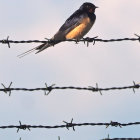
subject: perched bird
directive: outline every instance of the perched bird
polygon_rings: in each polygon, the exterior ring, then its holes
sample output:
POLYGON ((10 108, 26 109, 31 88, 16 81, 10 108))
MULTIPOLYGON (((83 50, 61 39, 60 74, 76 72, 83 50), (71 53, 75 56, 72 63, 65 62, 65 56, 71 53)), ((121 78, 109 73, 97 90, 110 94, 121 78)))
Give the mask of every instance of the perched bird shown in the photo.
POLYGON ((80 39, 90 30, 94 23, 96 19, 96 15, 93 13, 95 13, 95 9, 98 8, 98 7, 91 3, 85 2, 87 3, 83 3, 78 10, 73 13, 65 22, 60 28, 56 34, 51 38, 52 42, 51 44, 51 41, 47 43, 41 44, 41 45, 34 48, 26 52, 19 55, 19 57, 22 57, 34 51, 38 51, 35 53, 38 53, 49 47, 68 39, 74 39, 78 40, 80 39))

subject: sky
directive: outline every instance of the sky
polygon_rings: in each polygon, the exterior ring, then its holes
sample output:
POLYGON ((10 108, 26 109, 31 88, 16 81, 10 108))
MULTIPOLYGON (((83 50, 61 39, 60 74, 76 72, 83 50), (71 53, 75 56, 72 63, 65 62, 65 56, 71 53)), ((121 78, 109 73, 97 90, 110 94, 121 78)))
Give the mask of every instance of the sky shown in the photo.
MULTIPOLYGON (((92 43, 88 47, 82 43, 75 44, 74 42, 63 42, 36 55, 33 53, 21 59, 16 56, 38 45, 34 43, 30 44, 11 44, 11 48, 9 49, 6 44, 0 44, 0 83, 2 83, 8 87, 11 81, 13 82, 12 87, 23 87, 30 88, 45 87, 45 82, 49 85, 56 84, 56 86, 78 86, 82 87, 95 86, 97 82, 100 87, 108 87, 133 85, 133 81, 140 83, 139 73, 140 69, 139 61, 140 63, 140 45, 138 41, 126 41, 122 42, 106 43, 98 42, 93 46, 92 43)), ((139 88, 134 95, 133 90, 111 91, 104 91, 102 96, 98 93, 92 93, 87 91, 65 90, 56 90, 51 92, 50 96, 45 96, 43 91, 30 92, 18 91, 13 91, 10 97, 3 92, 0 92, 0 126, 5 125, 18 125, 20 120, 23 124, 38 125, 62 125, 64 120, 70 122, 73 117, 74 123, 97 122, 105 122, 116 121, 124 123, 140 121, 140 100, 139 88)), ((23 0, 25 1, 17 0, 0 0, 0 14, 1 18, 0 29, 0 39, 6 39, 8 35, 10 40, 44 40, 44 38, 51 38, 70 15, 82 5, 86 1, 82 0, 73 0, 69 1, 59 0, 23 0)), ((140 34, 140 17, 140 0, 90 0, 87 2, 93 2, 98 8, 95 13, 97 18, 93 27, 85 37, 93 37, 97 36, 103 39, 113 39, 128 37, 137 37, 133 34, 140 34)), ((97 126, 93 127, 87 126, 85 127, 75 127, 76 131, 61 128, 59 129, 31 129, 31 131, 25 130, 26 131, 20 130, 17 134, 16 129, 0 129, 0 139, 5 140, 12 139, 17 140, 21 137, 24 140, 40 140, 57 140, 59 135, 62 140, 79 140, 97 140, 106 138, 109 134, 111 138, 120 137, 124 138, 129 137, 135 138, 140 136, 139 130, 140 126, 132 126, 120 128, 113 127, 105 128, 105 126, 97 126)))

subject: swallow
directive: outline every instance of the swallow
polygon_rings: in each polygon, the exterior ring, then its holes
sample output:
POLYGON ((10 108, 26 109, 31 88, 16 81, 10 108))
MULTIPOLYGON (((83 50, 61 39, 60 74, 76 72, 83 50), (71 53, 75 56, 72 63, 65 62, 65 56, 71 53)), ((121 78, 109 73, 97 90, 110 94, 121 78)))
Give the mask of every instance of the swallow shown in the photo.
POLYGON ((79 40, 84 37, 83 36, 87 34, 95 22, 96 18, 95 11, 96 7, 97 9, 98 7, 91 3, 88 2, 84 3, 83 3, 78 10, 75 11, 65 22, 60 28, 54 36, 50 39, 51 41, 46 42, 48 43, 44 43, 34 48, 23 53, 19 55, 18 56, 18 57, 22 57, 34 51, 37 51, 36 54, 44 50, 61 42, 70 39, 74 39, 79 40))

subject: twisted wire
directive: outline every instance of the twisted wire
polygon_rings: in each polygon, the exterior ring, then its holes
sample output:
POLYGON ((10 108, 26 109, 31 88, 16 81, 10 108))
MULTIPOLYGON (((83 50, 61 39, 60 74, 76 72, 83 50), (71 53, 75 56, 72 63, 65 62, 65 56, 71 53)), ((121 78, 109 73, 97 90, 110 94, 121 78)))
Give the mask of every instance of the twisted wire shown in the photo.
POLYGON ((68 122, 62 121, 66 124, 58 125, 51 125, 53 126, 49 125, 34 125, 22 124, 20 120, 19 123, 19 125, 14 125, 0 126, 0 130, 1 129, 16 128, 17 129, 17 133, 20 129, 24 130, 29 129, 27 130, 31 130, 31 128, 41 128, 50 129, 63 128, 67 128, 69 131, 69 128, 73 128, 74 132, 75 130, 76 125, 77 127, 86 126, 106 126, 107 129, 109 126, 114 127, 118 127, 123 128, 121 127, 136 125, 140 125, 140 122, 135 122, 125 123, 115 122, 111 121, 110 123, 73 123, 73 118, 70 123, 68 122))
POLYGON ((10 92, 9 93, 9 97, 10 96, 12 91, 27 91, 31 92, 36 91, 44 91, 45 93, 45 95, 47 95, 54 90, 69 90, 67 89, 72 90, 81 90, 85 91, 98 92, 102 95, 102 91, 118 90, 132 89, 135 94, 135 89, 139 89, 140 88, 140 84, 136 84, 133 80, 133 85, 128 86, 116 87, 103 88, 99 88, 98 84, 96 82, 96 87, 91 86, 85 87, 80 87, 70 86, 66 86, 58 87, 60 86, 55 86, 55 84, 54 84, 50 86, 48 86, 45 82, 45 87, 39 88, 11 88, 12 83, 12 81, 8 87, 6 87, 2 82, 1 86, 2 84, 3 88, 0 88, 0 91, 2 91, 6 93, 10 92))
MULTIPOLYGON (((134 38, 126 38, 112 39, 101 39, 97 37, 99 36, 93 37, 90 38, 90 37, 83 38, 79 40, 72 39, 66 40, 60 40, 63 41, 70 41, 78 43, 79 42, 85 42, 83 43, 87 42, 87 47, 89 43, 93 43, 94 46, 95 42, 108 42, 123 41, 139 41, 140 43, 140 36, 136 34, 134 35, 138 37, 134 38)), ((8 35, 7 39, 0 40, 0 43, 4 44, 8 44, 9 49, 10 47, 10 43, 56 43, 54 42, 56 41, 52 40, 46 38, 45 37, 46 41, 34 40, 20 40, 22 41, 9 40, 9 36, 8 35)))

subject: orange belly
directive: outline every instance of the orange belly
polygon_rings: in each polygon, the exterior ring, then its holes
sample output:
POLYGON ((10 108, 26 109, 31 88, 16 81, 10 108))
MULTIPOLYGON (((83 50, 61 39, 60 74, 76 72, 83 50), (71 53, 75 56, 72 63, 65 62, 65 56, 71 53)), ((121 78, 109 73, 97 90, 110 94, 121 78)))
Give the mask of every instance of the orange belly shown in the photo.
POLYGON ((83 20, 81 24, 76 27, 66 35, 66 39, 80 39, 89 31, 93 24, 90 23, 90 20, 87 16, 87 18, 83 20))

